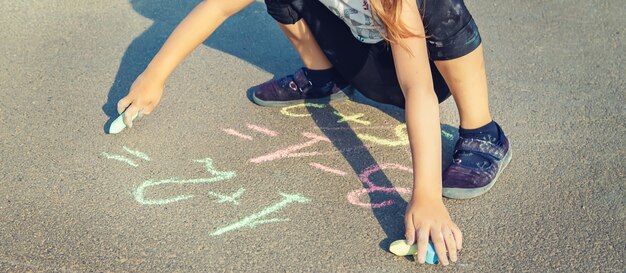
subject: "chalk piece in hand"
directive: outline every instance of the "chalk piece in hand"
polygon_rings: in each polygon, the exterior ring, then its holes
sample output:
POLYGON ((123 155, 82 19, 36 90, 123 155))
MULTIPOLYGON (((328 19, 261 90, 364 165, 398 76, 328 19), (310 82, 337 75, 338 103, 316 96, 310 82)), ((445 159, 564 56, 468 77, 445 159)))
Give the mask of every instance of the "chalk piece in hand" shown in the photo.
MULTIPOLYGON (((126 112, 122 112, 119 117, 114 120, 111 124, 109 129, 109 133, 112 134, 116 134, 122 131, 126 128, 126 124, 124 122, 124 113, 126 112)), ((131 119, 134 120, 138 115, 138 113, 136 113, 134 117, 131 119)))
MULTIPOLYGON (((405 240, 398 240, 391 243, 390 248, 390 252, 396 255, 400 256, 415 255, 417 252, 417 244, 407 245, 405 240)), ((429 242, 427 251, 426 256, 426 263, 431 264, 436 264, 438 260, 434 247, 431 242, 429 242)))

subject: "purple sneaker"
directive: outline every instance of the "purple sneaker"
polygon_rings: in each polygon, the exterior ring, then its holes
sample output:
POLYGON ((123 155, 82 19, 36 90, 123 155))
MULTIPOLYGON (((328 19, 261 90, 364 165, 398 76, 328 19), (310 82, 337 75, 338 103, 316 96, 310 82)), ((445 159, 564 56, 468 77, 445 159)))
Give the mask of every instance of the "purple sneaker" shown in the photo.
POLYGON ((512 154, 508 140, 505 136, 501 146, 485 140, 473 138, 460 138, 456 144, 453 164, 443 173, 443 196, 448 198, 461 199, 467 199, 476 197, 485 193, 494 185, 498 177, 511 160, 512 154), (459 154, 461 152, 478 154, 488 160, 474 167, 470 167, 461 165, 459 154))
POLYGON ((253 95, 253 101, 257 104, 263 106, 286 106, 298 104, 306 102, 327 102, 330 100, 341 100, 346 99, 351 92, 352 88, 349 84, 338 84, 332 81, 320 88, 315 88, 306 76, 304 69, 300 68, 293 75, 289 75, 279 79, 273 79, 262 84, 255 88, 253 95))

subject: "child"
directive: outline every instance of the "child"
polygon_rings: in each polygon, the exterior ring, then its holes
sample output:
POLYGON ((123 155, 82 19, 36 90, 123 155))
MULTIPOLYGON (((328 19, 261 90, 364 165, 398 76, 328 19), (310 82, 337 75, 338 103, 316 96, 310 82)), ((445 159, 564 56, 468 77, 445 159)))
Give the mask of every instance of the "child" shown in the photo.
MULTIPOLYGON (((457 261, 457 252, 462 246, 462 233, 451 219, 441 197, 458 198, 473 198, 488 191, 511 158, 508 140, 499 125, 492 120, 488 108, 487 86, 480 35, 474 21, 461 0, 267 0, 268 13, 274 17, 303 60, 305 67, 288 76, 266 82, 255 89, 253 97, 256 103, 267 106, 280 106, 318 99, 342 99, 351 85, 371 99, 405 108, 405 113, 414 170, 413 194, 405 215, 406 240, 408 244, 418 243, 418 261, 424 263, 429 237, 443 265, 457 261), (460 116, 459 140, 456 145, 453 164, 442 174, 441 167, 441 145, 438 103, 446 99, 453 94, 460 116)), ((126 108, 125 123, 131 125, 131 118, 136 114, 149 114, 159 102, 165 81, 177 65, 227 18, 250 4, 253 0, 204 0, 177 27, 143 73, 134 82, 128 95, 117 104, 119 113, 126 108)))

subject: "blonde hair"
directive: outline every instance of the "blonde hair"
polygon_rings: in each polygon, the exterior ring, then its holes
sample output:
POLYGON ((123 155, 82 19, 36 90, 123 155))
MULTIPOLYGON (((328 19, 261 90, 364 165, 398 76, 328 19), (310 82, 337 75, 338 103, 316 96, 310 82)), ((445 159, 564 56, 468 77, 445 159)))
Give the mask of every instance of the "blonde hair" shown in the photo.
POLYGON ((378 26, 377 20, 373 20, 378 27, 383 27, 384 31, 379 30, 384 39, 392 43, 396 43, 403 38, 414 37, 427 38, 426 36, 413 33, 401 20, 402 5, 402 1, 416 1, 414 0, 369 0, 372 11, 379 19, 383 26, 378 26))

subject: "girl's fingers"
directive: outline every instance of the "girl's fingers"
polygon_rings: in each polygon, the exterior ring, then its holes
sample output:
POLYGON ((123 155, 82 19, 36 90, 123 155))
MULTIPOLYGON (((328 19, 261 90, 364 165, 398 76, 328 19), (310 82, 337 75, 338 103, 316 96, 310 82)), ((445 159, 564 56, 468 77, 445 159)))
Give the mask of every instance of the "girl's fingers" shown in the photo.
POLYGON ((156 106, 152 103, 150 103, 142 108, 139 112, 139 116, 145 116, 150 114, 154 108, 156 106))
POLYGON ((446 251, 446 247, 442 233, 440 227, 435 228, 431 229, 431 237, 434 247, 439 259, 444 266, 446 266, 449 264, 446 251))
POLYGON ((411 217, 407 217, 405 221, 405 232, 406 244, 410 246, 411 245, 413 244, 415 240, 415 236, 416 232, 411 217))
POLYGON ((462 249, 463 236, 462 233, 458 227, 454 224, 453 224, 451 228, 456 244, 457 249, 460 250, 462 249))
POLYGON ((130 105, 131 101, 126 97, 124 97, 118 102, 117 107, 118 114, 120 114, 130 105))
POLYGON ((457 260, 457 251, 456 244, 454 236, 452 232, 449 227, 444 227, 443 230, 443 237, 448 251, 448 255, 450 259, 451 262, 456 262, 457 260))
POLYGON ((417 233, 418 235, 417 244, 418 254, 417 252, 418 262, 424 264, 425 263, 427 250, 428 246, 429 230, 430 229, 421 227, 420 228, 417 233))
POLYGON ((132 128, 132 124, 133 120, 138 114, 140 110, 136 105, 137 104, 131 104, 126 110, 124 113, 124 123, 125 123, 127 127, 132 128))

